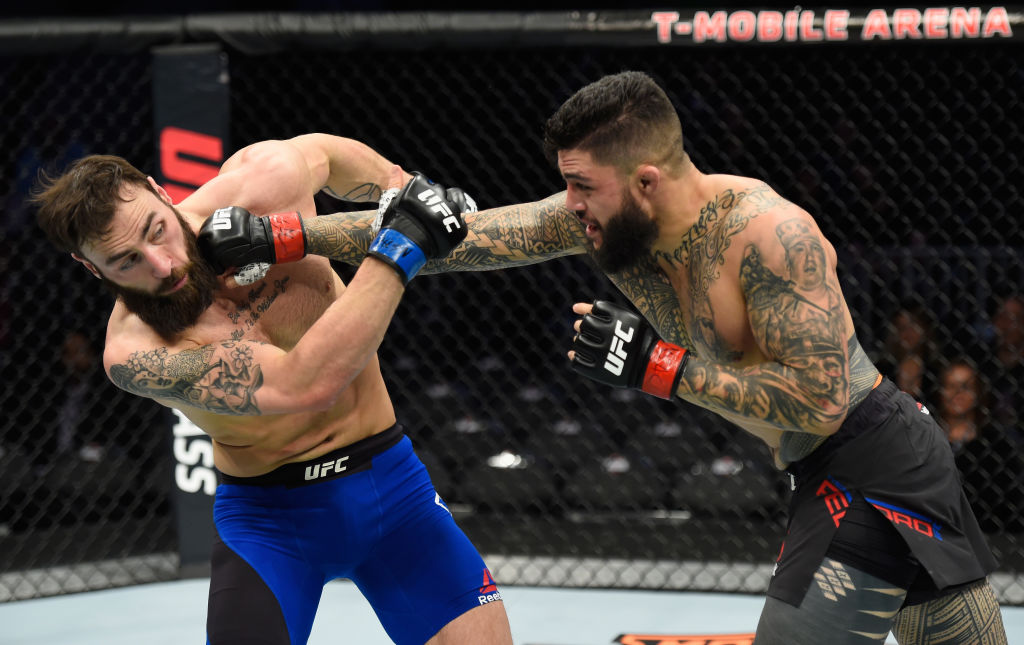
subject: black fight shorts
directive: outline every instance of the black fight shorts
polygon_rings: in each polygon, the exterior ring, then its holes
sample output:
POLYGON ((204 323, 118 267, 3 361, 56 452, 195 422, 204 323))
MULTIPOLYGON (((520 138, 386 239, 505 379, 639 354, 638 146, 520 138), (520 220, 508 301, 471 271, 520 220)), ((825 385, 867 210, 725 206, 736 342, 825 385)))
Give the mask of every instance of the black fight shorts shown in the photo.
POLYGON ((788 527, 767 595, 799 607, 849 508, 856 500, 858 508, 871 507, 887 520, 906 544, 911 558, 919 563, 939 591, 983 578, 997 566, 964 493, 951 449, 944 434, 929 412, 887 378, 846 418, 840 429, 809 456, 787 467, 795 486, 790 505, 788 527))

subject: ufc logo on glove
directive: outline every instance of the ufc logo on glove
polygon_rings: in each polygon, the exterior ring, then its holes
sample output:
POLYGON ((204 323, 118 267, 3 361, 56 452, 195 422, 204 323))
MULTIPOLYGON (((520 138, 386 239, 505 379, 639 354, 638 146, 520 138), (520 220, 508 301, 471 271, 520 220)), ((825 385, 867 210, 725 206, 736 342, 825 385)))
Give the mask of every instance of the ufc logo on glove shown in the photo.
POLYGON ((630 343, 633 337, 634 332, 634 328, 630 327, 628 331, 624 331, 621 325, 621 321, 616 321, 615 336, 611 341, 610 348, 603 368, 617 376, 621 375, 628 354, 625 348, 625 344, 630 343))
POLYGON ((445 201, 432 189, 427 189, 418 194, 417 198, 426 205, 433 211, 441 215, 445 216, 442 221, 449 233, 454 229, 461 228, 459 220, 454 214, 445 201))
POLYGON ((212 216, 208 227, 214 230, 231 230, 232 224, 230 216, 231 208, 222 208, 216 210, 212 216))

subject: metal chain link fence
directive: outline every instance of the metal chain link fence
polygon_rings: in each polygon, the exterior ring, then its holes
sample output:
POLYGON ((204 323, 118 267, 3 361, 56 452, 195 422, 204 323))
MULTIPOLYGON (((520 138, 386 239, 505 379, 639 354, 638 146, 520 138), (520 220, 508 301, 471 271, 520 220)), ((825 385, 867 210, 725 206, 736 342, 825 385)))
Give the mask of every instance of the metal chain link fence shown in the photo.
MULTIPOLYGON (((989 422, 976 441, 957 448, 970 496, 1002 567, 994 582, 1002 602, 1024 604, 1024 505, 1020 365, 1001 365, 998 341, 1021 333, 1024 317, 998 313, 1002 300, 1022 290, 1021 109, 1024 87, 1019 45, 917 45, 686 49, 624 48, 437 49, 422 51, 304 51, 249 56, 230 49, 232 150, 255 141, 321 130, 362 140, 396 162, 467 190, 483 208, 538 199, 562 189, 558 174, 542 159, 539 137, 544 119, 575 90, 602 75, 628 69, 646 70, 664 85, 681 113, 688 152, 703 171, 758 176, 814 214, 840 256, 840 276, 865 348, 892 377, 909 369, 897 342, 901 308, 928 313, 921 399, 941 418, 944 369, 962 355, 978 366, 988 387, 989 422)), ((575 376, 565 358, 576 301, 621 297, 584 259, 573 258, 503 272, 422 276, 409 287, 379 355, 402 422, 458 519, 503 583, 763 591, 784 533, 789 480, 771 468, 766 449, 735 428, 694 407, 605 388, 575 376)), ((59 169, 76 156, 96 152, 120 154, 155 174, 148 55, 77 54, 0 59, 3 169, 0 292, 0 357, 6 386, 0 394, 0 600, 174 577, 173 563, 153 557, 174 552, 169 445, 171 420, 161 407, 121 393, 103 378, 99 357, 109 299, 87 273, 49 248, 23 200, 38 167, 59 169)), ((323 211, 340 207, 324 197, 323 211)))

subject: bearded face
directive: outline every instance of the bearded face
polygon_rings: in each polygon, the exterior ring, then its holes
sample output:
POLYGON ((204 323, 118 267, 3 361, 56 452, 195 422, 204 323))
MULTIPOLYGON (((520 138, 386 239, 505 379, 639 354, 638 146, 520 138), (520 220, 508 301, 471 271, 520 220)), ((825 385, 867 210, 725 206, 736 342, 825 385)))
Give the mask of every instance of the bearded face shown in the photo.
POLYGON ((213 267, 202 258, 199 252, 196 235, 176 210, 172 208, 180 224, 189 261, 188 265, 174 269, 171 275, 164 279, 155 293, 129 288, 117 284, 105 276, 101 276, 104 286, 125 304, 127 309, 135 314, 164 338, 170 338, 193 325, 213 301, 213 293, 219 286, 218 277, 213 267), (186 275, 189 279, 179 290, 171 291, 186 275))
POLYGON ((602 245, 593 251, 593 258, 600 269, 609 273, 617 273, 635 266, 648 254, 659 233, 657 223, 645 214, 638 203, 629 192, 624 190, 621 209, 612 216, 602 228, 602 245))

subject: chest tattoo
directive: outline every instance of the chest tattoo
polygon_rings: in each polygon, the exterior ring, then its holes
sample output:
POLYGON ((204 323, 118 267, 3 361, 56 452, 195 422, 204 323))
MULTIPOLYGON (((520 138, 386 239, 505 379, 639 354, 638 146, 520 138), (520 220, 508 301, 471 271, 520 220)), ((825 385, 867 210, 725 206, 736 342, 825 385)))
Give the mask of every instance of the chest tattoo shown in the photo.
POLYGON ((246 333, 254 328, 257 322, 279 296, 285 292, 289 276, 282 279, 275 280, 271 291, 267 293, 267 283, 260 284, 257 288, 250 290, 246 301, 238 306, 236 310, 227 314, 229 319, 237 328, 231 332, 231 338, 236 341, 242 339, 246 333))

